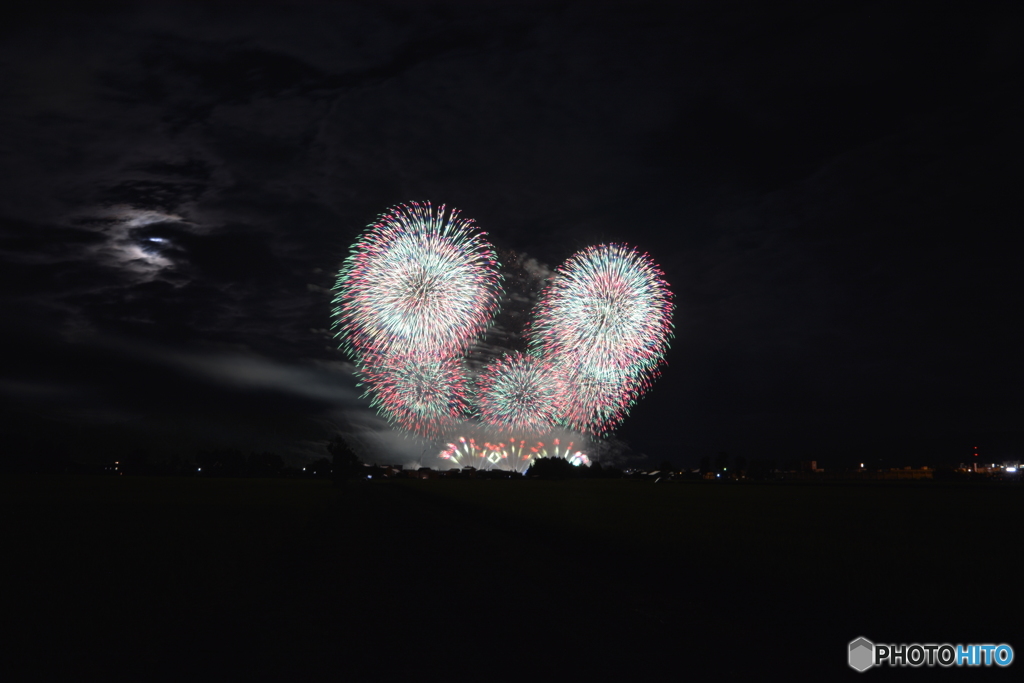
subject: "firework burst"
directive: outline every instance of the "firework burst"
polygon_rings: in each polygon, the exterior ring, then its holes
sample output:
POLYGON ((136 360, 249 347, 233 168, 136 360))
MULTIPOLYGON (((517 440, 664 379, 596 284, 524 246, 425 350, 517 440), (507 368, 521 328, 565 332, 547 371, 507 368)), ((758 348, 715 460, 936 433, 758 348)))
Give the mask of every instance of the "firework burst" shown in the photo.
MULTIPOLYGON (((333 327, 374 407, 395 426, 431 438, 451 432, 457 422, 473 413, 494 433, 485 439, 463 438, 443 451, 442 458, 462 464, 497 466, 520 471, 548 450, 540 440, 558 423, 578 432, 601 434, 615 428, 656 377, 672 334, 672 296, 659 268, 645 255, 625 246, 613 244, 591 247, 576 254, 559 268, 536 309, 534 322, 528 331, 530 354, 514 353, 495 360, 472 382, 466 364, 470 349, 493 320, 501 295, 501 278, 495 252, 471 219, 461 218, 458 211, 432 207, 429 203, 409 203, 391 207, 361 234, 339 272, 334 289, 333 327)), ((558 452, 555 456, 586 463, 583 453, 558 452)))
POLYGON ((430 438, 436 437, 467 412, 467 379, 463 360, 455 358, 439 358, 425 353, 394 353, 364 358, 357 366, 357 375, 367 388, 373 406, 391 423, 409 431, 430 438))
POLYGON ((553 364, 528 355, 516 353, 495 360, 485 368, 478 381, 478 407, 481 418, 486 423, 506 432, 527 433, 545 433, 556 424, 564 401, 565 387, 561 374, 556 371, 553 364))
POLYGON ((624 245, 608 244, 588 248, 576 254, 561 266, 539 305, 531 333, 531 343, 535 351, 552 362, 569 385, 562 420, 570 428, 595 433, 606 432, 619 424, 632 404, 646 391, 657 374, 672 335, 672 296, 660 270, 649 258, 624 245))
POLYGON ((500 292, 500 278, 495 252, 471 219, 462 218, 457 210, 447 211, 443 205, 436 210, 428 203, 410 203, 393 207, 383 214, 359 237, 336 280, 333 316, 337 335, 354 358, 368 353, 381 354, 415 351, 441 357, 451 357, 463 353, 470 343, 483 332, 493 316, 500 292))
POLYGON ((570 358, 561 358, 556 365, 557 372, 566 379, 567 389, 560 407, 560 421, 570 429, 593 433, 604 433, 612 430, 622 423, 629 410, 646 388, 641 380, 620 371, 595 371, 570 358))

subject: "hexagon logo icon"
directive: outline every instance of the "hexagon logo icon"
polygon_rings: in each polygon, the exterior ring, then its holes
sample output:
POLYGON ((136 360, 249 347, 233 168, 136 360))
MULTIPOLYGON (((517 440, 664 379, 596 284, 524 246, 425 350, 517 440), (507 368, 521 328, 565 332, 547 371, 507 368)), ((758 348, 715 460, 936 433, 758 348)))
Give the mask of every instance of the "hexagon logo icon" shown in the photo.
POLYGON ((849 666, 860 672, 865 671, 873 665, 874 653, 874 644, 865 638, 861 637, 849 643, 848 661, 849 666))

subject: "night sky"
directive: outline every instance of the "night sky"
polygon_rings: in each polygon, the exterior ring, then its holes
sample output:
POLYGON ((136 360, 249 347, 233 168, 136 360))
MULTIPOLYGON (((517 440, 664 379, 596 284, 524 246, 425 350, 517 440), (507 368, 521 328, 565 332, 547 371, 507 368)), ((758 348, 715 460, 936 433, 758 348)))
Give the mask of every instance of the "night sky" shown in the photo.
POLYGON ((1024 10, 894 8, 891 2, 756 3, 715 1, 673 4, 579 2, 93 3, 80 7, 27 2, 0 25, 0 317, 5 348, 0 373, 3 457, 24 459, 62 448, 81 461, 142 448, 158 457, 226 447, 320 458, 332 433, 350 433, 379 462, 412 462, 421 447, 391 431, 362 401, 348 361, 330 334, 331 285, 353 239, 384 210, 400 202, 425 201, 456 207, 477 222, 501 253, 542 274, 587 245, 622 241, 647 252, 662 267, 676 297, 675 337, 662 375, 613 438, 617 457, 690 466, 721 451, 747 458, 816 459, 827 468, 871 458, 898 465, 966 460, 974 445, 998 459, 1024 456, 1021 268, 1024 10))

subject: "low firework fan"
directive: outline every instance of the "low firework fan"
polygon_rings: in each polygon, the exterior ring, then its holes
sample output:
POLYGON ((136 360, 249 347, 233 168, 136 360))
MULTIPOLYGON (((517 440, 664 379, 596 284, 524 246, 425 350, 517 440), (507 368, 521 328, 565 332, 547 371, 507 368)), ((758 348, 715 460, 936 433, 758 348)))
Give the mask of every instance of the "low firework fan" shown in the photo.
POLYGON ((495 442, 465 436, 461 436, 451 442, 439 454, 439 458, 450 465, 462 468, 487 469, 497 468, 522 473, 526 473, 538 458, 562 458, 576 466, 592 464, 589 457, 580 450, 573 450, 575 445, 571 440, 564 445, 558 437, 553 437, 545 441, 514 437, 495 442))

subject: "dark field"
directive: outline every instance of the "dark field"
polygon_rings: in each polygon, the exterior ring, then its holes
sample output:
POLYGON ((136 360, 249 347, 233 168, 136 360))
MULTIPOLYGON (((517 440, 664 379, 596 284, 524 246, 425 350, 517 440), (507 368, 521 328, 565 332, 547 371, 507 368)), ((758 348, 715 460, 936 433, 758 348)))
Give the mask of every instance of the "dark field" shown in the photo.
POLYGON ((9 664, 45 678, 80 679, 87 673, 176 680, 329 679, 342 680, 526 677, 700 680, 770 675, 825 680, 840 676, 916 678, 1014 677, 1022 662, 1005 669, 874 669, 859 675, 846 666, 846 645, 859 635, 877 642, 1009 643, 1024 658, 1019 528, 1024 488, 935 484, 783 485, 656 484, 624 480, 371 482, 340 489, 316 480, 121 478, 70 479, 25 478, 2 481, 6 620, 19 635, 5 642, 9 664))

